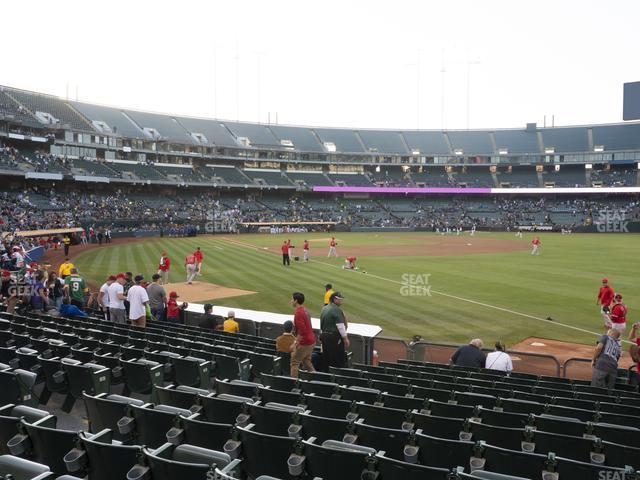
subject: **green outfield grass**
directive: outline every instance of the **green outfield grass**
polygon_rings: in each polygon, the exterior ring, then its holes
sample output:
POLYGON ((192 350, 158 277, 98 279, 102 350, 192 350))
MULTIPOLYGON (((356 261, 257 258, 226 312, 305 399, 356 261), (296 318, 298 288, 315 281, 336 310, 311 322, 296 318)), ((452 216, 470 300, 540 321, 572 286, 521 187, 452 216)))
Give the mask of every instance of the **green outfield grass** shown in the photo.
MULTIPOLYGON (((636 313, 640 308, 640 286, 637 278, 640 268, 640 236, 632 234, 576 234, 568 236, 557 234, 542 234, 542 255, 533 258, 528 251, 454 256, 359 257, 359 264, 368 274, 341 270, 343 258, 326 259, 326 234, 294 234, 290 235, 243 235, 226 237, 234 243, 217 236, 183 239, 155 238, 131 244, 110 246, 86 252, 73 258, 83 275, 95 283, 101 283, 107 275, 121 271, 143 273, 148 279, 155 272, 160 254, 165 249, 173 261, 172 282, 184 280, 183 258, 200 245, 205 257, 202 281, 259 292, 257 294, 218 300, 217 305, 287 313, 291 311, 288 302, 292 291, 302 291, 307 297, 307 305, 313 316, 318 316, 322 305, 323 285, 329 282, 345 294, 344 309, 351 321, 379 324, 383 329, 383 335, 405 338, 418 334, 433 341, 462 342, 477 336, 489 341, 500 338, 511 344, 531 336, 536 336, 583 343, 593 343, 593 334, 567 328, 559 323, 573 326, 592 332, 601 332, 601 319, 594 301, 601 278, 606 275, 614 288, 623 294, 630 311, 629 321, 637 321, 636 313), (281 257, 261 248, 278 246, 289 236, 297 246, 300 256, 303 238, 312 239, 312 263, 293 262, 290 268, 281 266, 281 257), (402 283, 406 276, 428 274, 432 296, 402 296, 402 283), (550 315, 557 323, 541 321, 550 315), (497 310, 491 306, 513 311, 497 310)), ((428 233, 339 233, 339 248, 381 245, 416 245, 437 241, 439 237, 428 233)), ((476 238, 516 239, 509 233, 478 233, 476 238)), ((528 245, 532 235, 525 234, 523 241, 528 245)))

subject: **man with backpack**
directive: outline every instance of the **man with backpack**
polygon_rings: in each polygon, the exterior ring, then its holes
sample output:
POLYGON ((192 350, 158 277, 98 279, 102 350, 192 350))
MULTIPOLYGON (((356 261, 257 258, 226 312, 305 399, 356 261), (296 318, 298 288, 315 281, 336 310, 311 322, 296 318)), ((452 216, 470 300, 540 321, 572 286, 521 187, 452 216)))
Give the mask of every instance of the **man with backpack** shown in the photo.
POLYGON ((614 388, 617 376, 618 362, 621 352, 621 348, 619 340, 621 331, 614 328, 610 328, 607 333, 600 338, 594 352, 592 363, 593 370, 592 375, 591 386, 606 388, 610 390, 614 388))

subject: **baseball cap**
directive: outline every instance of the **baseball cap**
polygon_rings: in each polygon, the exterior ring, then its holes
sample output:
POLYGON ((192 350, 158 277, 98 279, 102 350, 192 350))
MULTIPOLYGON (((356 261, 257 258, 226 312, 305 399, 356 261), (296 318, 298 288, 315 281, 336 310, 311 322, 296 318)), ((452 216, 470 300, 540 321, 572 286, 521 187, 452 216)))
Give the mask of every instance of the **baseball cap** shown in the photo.
POLYGON ((126 278, 125 274, 123 273, 118 273, 116 277, 116 279, 122 279, 126 278))
POLYGON ((332 284, 328 283, 326 285, 325 283, 325 288, 330 289, 332 288, 332 284))
POLYGON ((144 276, 142 275, 136 275, 134 279, 135 282, 142 282, 140 281, 144 280, 144 276))
POLYGON ((622 295, 620 294, 615 294, 614 298, 617 299, 622 299, 622 295))
POLYGON ((11 272, 7 270, 2 270, 1 272, 1 276, 7 278, 5 277, 9 277, 11 276, 11 272))
POLYGON ((179 297, 177 293, 178 292, 173 291, 171 293, 170 291, 169 297, 172 298, 177 298, 179 297))
POLYGON ((231 311, 228 311, 227 316, 228 318, 231 317, 235 318, 235 312, 233 310, 229 310, 231 311))
POLYGON ((332 301, 336 299, 342 300, 344 299, 343 295, 339 292, 334 292, 330 297, 330 301, 332 301))
POLYGON ((603 278, 602 281, 603 285, 604 284, 608 283, 608 279, 607 278, 603 278))
POLYGON ((208 304, 204 304, 204 311, 206 311, 213 308, 213 304, 207 303, 208 304))
POLYGON ((113 281, 117 280, 117 277, 115 275, 111 275, 106 279, 109 281, 113 281))

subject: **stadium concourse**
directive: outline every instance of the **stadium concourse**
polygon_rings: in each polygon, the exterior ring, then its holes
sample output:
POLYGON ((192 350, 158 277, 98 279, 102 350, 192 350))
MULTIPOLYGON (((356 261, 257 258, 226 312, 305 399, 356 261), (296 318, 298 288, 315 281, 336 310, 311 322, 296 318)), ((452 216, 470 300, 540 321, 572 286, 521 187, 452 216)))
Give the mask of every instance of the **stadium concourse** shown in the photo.
MULTIPOLYGON (((301 371, 299 378, 289 376, 289 352, 275 350, 284 319, 268 312, 237 310, 238 332, 213 329, 225 312, 219 306, 207 317, 197 304, 180 311, 182 323, 153 319, 145 326, 107 321, 90 309, 63 316, 42 309, 44 287, 22 254, 40 248, 50 263, 61 262, 67 238, 72 252, 100 248, 102 240, 114 238, 116 246, 147 236, 183 237, 209 233, 238 233, 274 225, 324 231, 429 231, 453 235, 462 230, 594 232, 640 232, 640 123, 555 128, 497 129, 477 131, 410 131, 335 129, 266 125, 154 114, 77 102, 8 87, 0 87, 0 226, 2 235, 3 303, 0 309, 0 479, 187 480, 279 478, 370 479, 388 480, 405 478, 611 480, 640 478, 640 393, 632 371, 623 370, 609 389, 541 370, 531 373, 449 365, 452 346, 396 342, 395 358, 379 362, 360 324, 351 327, 348 366, 301 371), (17 303, 13 292, 29 286, 29 300, 17 303)), ((69 267, 69 290, 84 284, 69 267)))

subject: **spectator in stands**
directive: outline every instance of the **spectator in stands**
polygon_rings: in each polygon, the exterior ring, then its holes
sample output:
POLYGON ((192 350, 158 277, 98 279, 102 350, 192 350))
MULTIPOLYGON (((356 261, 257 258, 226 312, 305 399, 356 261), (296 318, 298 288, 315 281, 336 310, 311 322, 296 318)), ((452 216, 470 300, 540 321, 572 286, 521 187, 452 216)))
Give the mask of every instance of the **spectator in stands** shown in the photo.
POLYGON ((619 340, 621 331, 611 327, 608 332, 599 339, 593 355, 592 366, 593 367, 591 385, 597 387, 610 389, 614 388, 617 376, 618 363, 621 352, 621 348, 619 340))
POLYGON ((179 296, 176 291, 172 291, 169 295, 169 299, 167 303, 167 321, 170 323, 180 323, 180 309, 177 303, 177 299, 179 296))
POLYGON ((486 360, 485 364, 485 368, 490 369, 508 372, 511 372, 513 369, 512 360, 510 356, 506 353, 504 343, 500 341, 495 341, 495 351, 488 354, 486 360))
POLYGON ((110 321, 109 310, 109 303, 110 305, 109 296, 109 288, 116 280, 116 276, 110 275, 107 279, 105 283, 100 287, 97 297, 97 302, 100 309, 106 321, 110 321))
POLYGON ((330 296, 334 293, 332 286, 332 284, 328 283, 325 286, 325 292, 323 301, 323 305, 328 305, 330 296))
POLYGON ((68 257, 67 257, 63 263, 59 266, 58 274, 61 279, 64 280, 67 276, 71 275, 71 269, 75 268, 73 263, 72 263, 68 257))
POLYGON ((320 315, 321 327, 321 342, 326 371, 332 366, 337 368, 341 368, 345 365, 346 350, 350 344, 345 325, 345 316, 341 308, 344 298, 340 292, 333 292, 329 298, 329 304, 323 307, 320 315))
POLYGON ((127 296, 129 303, 129 318, 133 326, 146 327, 147 307, 149 303, 149 297, 147 291, 141 284, 144 279, 143 275, 136 275, 134 279, 135 284, 129 289, 127 296))
POLYGON ((316 341, 315 335, 311 323, 311 318, 309 313, 303 305, 305 300, 304 294, 298 292, 292 293, 291 305, 295 308, 294 317, 294 322, 295 340, 292 346, 291 364, 290 373, 291 377, 297 378, 300 364, 302 363, 308 372, 314 372, 315 370, 311 361, 311 357, 316 341))
POLYGON ((87 286, 83 277, 78 274, 78 270, 75 268, 71 268, 71 274, 65 278, 65 289, 66 295, 70 300, 71 304, 76 305, 79 309, 83 309, 85 305, 85 294, 87 291, 87 286))
POLYGON ((292 321, 286 320, 283 325, 283 334, 282 334, 276 338, 276 351, 279 353, 289 354, 292 350, 292 346, 296 339, 292 332, 293 332, 294 325, 292 321))
POLYGON ((116 277, 116 281, 111 284, 108 289, 109 301, 109 308, 110 320, 117 324, 126 324, 126 311, 124 301, 126 298, 124 294, 125 273, 119 273, 116 277))
POLYGON ((208 304, 204 304, 204 318, 200 321, 199 325, 200 327, 212 330, 222 330, 222 325, 219 325, 216 317, 212 312, 214 304, 206 303, 208 304))
POLYGON ((163 320, 164 312, 167 301, 166 291, 160 283, 161 276, 157 273, 152 276, 152 283, 147 288, 147 292, 149 299, 149 304, 151 311, 151 315, 157 320, 163 320))
POLYGON ((227 317, 223 324, 223 331, 230 333, 239 333, 239 325, 235 318, 235 311, 228 311, 227 317))
POLYGON ((35 272, 34 281, 32 287, 31 304, 34 310, 41 311, 45 311, 48 304, 48 298, 47 291, 45 283, 45 276, 43 271, 39 270, 35 272))
POLYGON ((632 345, 630 349, 630 355, 633 361, 637 363, 636 368, 636 378, 637 380, 636 384, 640 384, 640 322, 635 322, 632 326, 629 336, 629 340, 635 342, 635 345, 632 345))
POLYGON ((460 346, 452 356, 450 360, 453 365, 467 367, 484 368, 486 363, 485 356, 481 350, 483 346, 482 340, 477 338, 471 340, 468 345, 460 346))
POLYGON ((60 316, 68 318, 77 317, 87 317, 87 314, 80 309, 75 305, 71 304, 69 298, 64 298, 63 303, 59 312, 60 316))
POLYGON ((69 234, 67 233, 65 233, 63 238, 64 254, 66 256, 68 256, 71 243, 71 238, 69 234))
POLYGON ((62 306, 64 294, 64 285, 56 272, 50 272, 48 278, 47 283, 48 295, 50 304, 56 308, 59 312, 61 306, 62 306))

